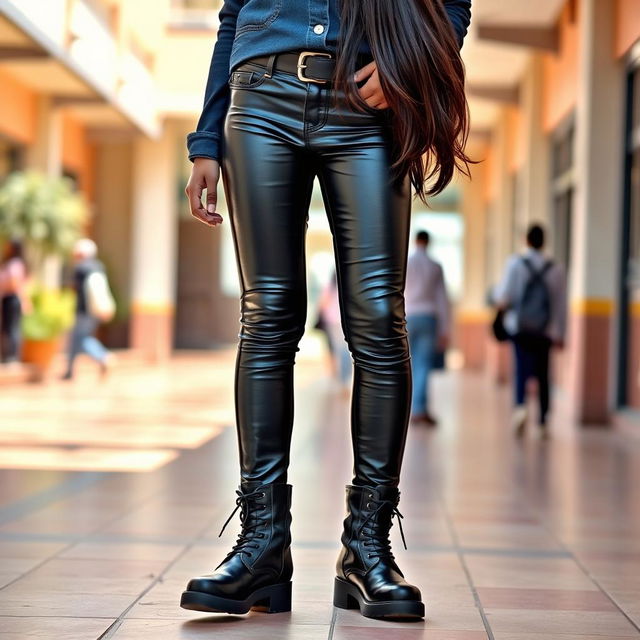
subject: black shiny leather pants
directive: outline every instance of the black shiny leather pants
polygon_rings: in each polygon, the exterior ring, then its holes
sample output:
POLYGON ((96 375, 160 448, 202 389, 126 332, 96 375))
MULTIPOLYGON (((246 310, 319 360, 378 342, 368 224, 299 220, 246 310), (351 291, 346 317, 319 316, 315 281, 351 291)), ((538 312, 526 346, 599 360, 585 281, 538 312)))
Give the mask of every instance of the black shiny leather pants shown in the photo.
POLYGON ((319 179, 334 243, 343 328, 354 362, 353 390, 351 415, 356 485, 398 485, 408 425, 412 385, 404 303, 411 197, 408 179, 395 186, 390 184, 388 130, 383 113, 360 113, 348 108, 337 91, 325 85, 304 82, 280 69, 265 78, 265 68, 249 61, 236 68, 230 78, 231 100, 224 128, 222 171, 241 285, 241 324, 235 374, 235 399, 242 479, 267 483, 286 482, 294 411, 293 368, 307 313, 305 238, 313 180, 319 179))

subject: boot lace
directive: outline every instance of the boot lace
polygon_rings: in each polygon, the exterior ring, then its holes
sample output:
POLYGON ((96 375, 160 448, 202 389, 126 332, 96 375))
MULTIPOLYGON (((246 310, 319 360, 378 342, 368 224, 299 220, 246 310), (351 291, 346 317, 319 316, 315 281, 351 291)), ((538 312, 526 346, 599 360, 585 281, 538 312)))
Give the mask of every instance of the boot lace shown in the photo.
POLYGON ((266 510, 266 505, 255 505, 256 499, 264 497, 265 493, 259 488, 246 494, 236 489, 237 498, 235 502, 236 506, 224 524, 220 532, 218 537, 221 537, 225 529, 238 510, 240 509, 241 531, 235 544, 219 566, 237 553, 244 552, 250 557, 253 555, 251 549, 259 549, 260 545, 256 543, 256 539, 261 539, 265 537, 265 533, 257 531, 267 522, 267 519, 258 515, 257 510, 266 510))
POLYGON ((367 554, 368 558, 380 558, 384 557, 394 560, 395 558, 391 550, 391 543, 389 537, 390 529, 393 524, 392 519, 396 516, 404 548, 407 549, 407 547, 401 521, 404 516, 400 512, 397 507, 396 503, 390 500, 376 500, 370 496, 370 502, 377 503, 377 507, 367 516, 358 529, 358 536, 362 535, 365 539, 362 543, 363 547, 367 547, 367 554), (390 508, 389 524, 388 528, 376 517, 386 508, 390 508))

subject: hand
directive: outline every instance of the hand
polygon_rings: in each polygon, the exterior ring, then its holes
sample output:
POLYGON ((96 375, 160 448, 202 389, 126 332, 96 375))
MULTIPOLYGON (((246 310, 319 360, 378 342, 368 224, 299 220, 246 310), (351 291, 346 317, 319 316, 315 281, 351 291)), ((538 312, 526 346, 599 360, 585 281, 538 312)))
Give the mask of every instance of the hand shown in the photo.
POLYGON ((438 337, 437 344, 438 350, 439 352, 443 352, 447 350, 449 346, 450 342, 450 336, 447 334, 443 334, 438 337))
POLYGON ((376 62, 372 61, 357 71, 354 77, 356 83, 368 78, 367 82, 363 86, 359 88, 359 94, 370 107, 378 109, 385 109, 389 106, 382 90, 376 62))
POLYGON ((222 223, 223 219, 221 215, 216 212, 217 198, 217 186, 220 174, 220 167, 218 161, 209 158, 199 157, 194 160, 192 171, 185 192, 188 198, 192 216, 209 226, 215 226, 222 223), (205 187, 207 191, 206 209, 202 202, 202 195, 205 187))

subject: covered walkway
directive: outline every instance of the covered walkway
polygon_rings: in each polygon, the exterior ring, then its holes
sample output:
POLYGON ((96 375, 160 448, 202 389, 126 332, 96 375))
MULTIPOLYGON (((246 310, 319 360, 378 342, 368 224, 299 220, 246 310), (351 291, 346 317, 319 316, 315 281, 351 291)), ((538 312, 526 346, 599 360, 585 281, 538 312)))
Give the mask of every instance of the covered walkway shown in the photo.
POLYGON ((232 398, 233 348, 213 355, 184 355, 154 369, 123 361, 110 380, 95 387, 95 372, 87 369, 76 384, 4 388, 0 459, 0 635, 7 640, 30 638, 64 639, 221 638, 372 640, 376 638, 450 640, 616 640, 640 637, 640 439, 615 430, 580 429, 564 420, 560 397, 551 441, 540 441, 532 434, 518 443, 508 433, 509 396, 480 374, 450 372, 435 379, 435 409, 442 420, 438 429, 411 428, 399 503, 409 550, 404 552, 396 527, 392 531, 394 550, 408 578, 421 586, 427 607, 427 621, 408 624, 375 621, 331 607, 332 580, 343 513, 343 487, 350 479, 349 404, 325 374, 320 361, 301 355, 296 366, 297 407, 290 481, 294 484, 294 611, 290 614, 251 614, 245 617, 199 615, 177 607, 180 593, 188 577, 214 567, 236 537, 230 526, 220 540, 217 533, 233 507, 237 470, 232 398))

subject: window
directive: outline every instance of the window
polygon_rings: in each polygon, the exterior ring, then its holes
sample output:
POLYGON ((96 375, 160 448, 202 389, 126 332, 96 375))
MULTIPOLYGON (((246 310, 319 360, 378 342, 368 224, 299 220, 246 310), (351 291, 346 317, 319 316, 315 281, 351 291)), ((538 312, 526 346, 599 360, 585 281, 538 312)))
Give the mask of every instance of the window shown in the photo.
POLYGON ((217 14, 222 4, 221 0, 172 0, 171 5, 170 26, 178 28, 189 29, 213 29, 217 24, 217 14))
POLYGON ((619 327, 620 333, 618 391, 618 404, 640 410, 640 296, 640 56, 631 63, 627 84, 626 132, 625 147, 624 206, 621 240, 622 249, 620 270, 621 274, 619 327))
POLYGON ((563 265, 568 273, 571 261, 571 245, 574 192, 574 161, 573 154, 574 150, 575 128, 573 116, 559 127, 554 136, 552 143, 552 171, 553 217, 551 224, 551 244, 554 256, 557 262, 563 265))
POLYGON ((10 142, 7 140, 0 137, 0 182, 8 175, 14 171, 21 169, 23 165, 23 148, 10 142))

